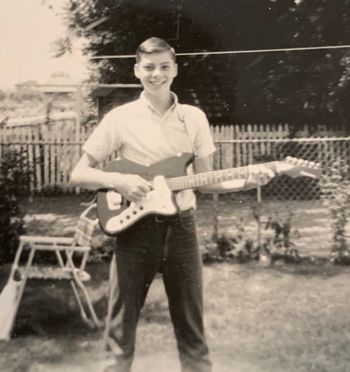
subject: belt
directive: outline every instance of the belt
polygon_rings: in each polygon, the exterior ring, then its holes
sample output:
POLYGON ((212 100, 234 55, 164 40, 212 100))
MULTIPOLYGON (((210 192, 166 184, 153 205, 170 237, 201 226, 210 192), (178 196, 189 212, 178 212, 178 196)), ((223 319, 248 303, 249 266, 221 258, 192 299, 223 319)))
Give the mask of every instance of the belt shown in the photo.
POLYGON ((158 222, 162 223, 163 222, 171 222, 177 220, 177 219, 187 217, 193 215, 194 209, 195 208, 190 208, 183 211, 180 211, 174 215, 169 215, 171 216, 157 214, 153 217, 155 217, 155 221, 158 222))

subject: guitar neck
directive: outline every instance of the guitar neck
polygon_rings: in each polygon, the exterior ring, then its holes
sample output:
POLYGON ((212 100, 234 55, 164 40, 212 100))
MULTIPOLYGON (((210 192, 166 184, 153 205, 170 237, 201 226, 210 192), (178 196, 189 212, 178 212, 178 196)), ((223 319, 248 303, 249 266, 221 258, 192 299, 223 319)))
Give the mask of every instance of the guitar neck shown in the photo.
MULTIPOLYGON (((199 173, 192 175, 188 175, 179 177, 169 178, 166 181, 169 189, 173 191, 194 188, 222 182, 225 181, 244 179, 248 178, 248 166, 242 166, 244 167, 239 167, 207 172, 199 173)), ((264 166, 272 170, 277 174, 277 162, 275 161, 273 162, 263 163, 264 166)))

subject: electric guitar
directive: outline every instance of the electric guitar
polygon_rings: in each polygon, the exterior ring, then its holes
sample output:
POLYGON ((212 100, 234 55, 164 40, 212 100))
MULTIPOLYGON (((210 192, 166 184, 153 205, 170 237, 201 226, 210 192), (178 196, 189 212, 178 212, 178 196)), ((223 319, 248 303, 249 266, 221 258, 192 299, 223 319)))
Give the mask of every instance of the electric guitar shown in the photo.
MULTIPOLYGON (((128 201, 115 191, 104 189, 97 190, 97 213, 100 225, 103 231, 109 235, 115 235, 124 230, 143 217, 150 214, 173 215, 178 212, 173 191, 188 189, 218 183, 223 181, 239 179, 246 179, 248 175, 248 166, 187 175, 185 170, 193 160, 193 155, 189 153, 183 153, 155 163, 149 166, 145 166, 125 159, 114 160, 107 165, 104 171, 128 174, 136 174, 151 182, 152 189, 144 199, 134 203, 128 201)), ((282 161, 275 161, 261 164, 273 170, 277 174, 286 174, 292 177, 306 176, 316 178, 320 176, 322 170, 316 163, 295 158, 288 157, 282 161)))

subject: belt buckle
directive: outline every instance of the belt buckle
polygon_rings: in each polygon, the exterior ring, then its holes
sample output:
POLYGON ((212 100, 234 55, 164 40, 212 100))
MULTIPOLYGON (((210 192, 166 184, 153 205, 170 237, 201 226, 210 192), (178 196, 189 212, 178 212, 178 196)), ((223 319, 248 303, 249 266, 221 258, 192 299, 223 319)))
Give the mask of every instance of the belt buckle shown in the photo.
POLYGON ((155 221, 158 223, 163 223, 165 222, 164 218, 161 217, 165 217, 164 216, 157 214, 155 216, 155 221))

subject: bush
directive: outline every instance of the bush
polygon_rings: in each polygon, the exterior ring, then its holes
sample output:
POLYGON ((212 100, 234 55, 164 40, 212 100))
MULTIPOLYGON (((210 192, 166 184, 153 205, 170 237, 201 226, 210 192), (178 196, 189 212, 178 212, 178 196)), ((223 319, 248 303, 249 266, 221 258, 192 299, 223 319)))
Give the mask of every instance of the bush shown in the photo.
POLYGON ((247 262, 253 260, 259 261, 262 265, 267 265, 278 260, 287 263, 298 263, 302 260, 296 246, 291 239, 293 234, 298 231, 292 229, 292 224, 293 212, 283 219, 277 212, 270 216, 262 216, 259 206, 254 206, 252 211, 256 224, 256 234, 245 228, 246 223, 243 219, 238 221, 231 218, 224 218, 227 220, 226 225, 221 228, 218 224, 210 240, 206 242, 206 251, 204 255, 204 262, 214 261, 231 260, 239 262, 247 262))
POLYGON ((28 197, 29 193, 28 186, 28 178, 31 174, 26 161, 26 152, 19 149, 9 147, 1 150, 3 150, 0 166, 0 264, 13 261, 14 254, 19 242, 19 236, 25 232, 24 213, 20 201, 21 198, 28 197))
POLYGON ((330 167, 323 186, 323 193, 327 198, 325 203, 328 208, 330 216, 332 232, 331 249, 332 260, 336 263, 340 261, 345 261, 350 262, 349 257, 350 253, 349 249, 348 238, 346 231, 346 227, 349 219, 350 195, 350 182, 348 178, 349 170, 349 165, 343 159, 338 158, 336 162, 330 167))
POLYGON ((5 91, 1 89, 0 90, 0 101, 2 101, 6 99, 6 95, 7 96, 5 91))

